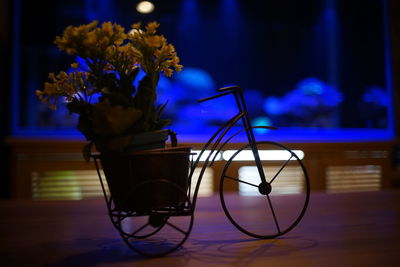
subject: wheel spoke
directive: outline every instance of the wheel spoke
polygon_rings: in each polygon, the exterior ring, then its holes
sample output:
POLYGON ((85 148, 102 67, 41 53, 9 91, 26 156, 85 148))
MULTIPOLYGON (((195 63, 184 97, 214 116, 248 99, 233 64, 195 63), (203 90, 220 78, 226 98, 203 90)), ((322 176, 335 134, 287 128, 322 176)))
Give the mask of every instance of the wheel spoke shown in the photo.
MULTIPOLYGON (((249 143, 240 148, 230 157, 223 170, 221 177, 219 190, 221 203, 225 214, 233 225, 242 232, 250 236, 258 238, 274 238, 282 235, 292 230, 299 222, 302 218, 308 205, 310 192, 309 179, 305 169, 301 161, 293 151, 281 144, 267 141, 260 141, 262 142, 249 143), (294 214, 293 218, 281 218, 280 213, 281 206, 271 197, 269 185, 274 187, 276 179, 281 179, 292 166, 301 172, 301 179, 304 179, 306 197, 304 201, 300 201, 296 199, 289 199, 293 205, 300 207, 301 211, 299 215, 294 214), (246 216, 239 216, 233 212, 231 213, 230 207, 235 207, 237 199, 228 197, 231 192, 231 187, 227 186, 228 179, 238 183, 242 183, 259 189, 258 192, 268 199, 263 199, 264 208, 263 212, 264 216, 270 220, 267 226, 262 229, 252 225, 252 219, 257 219, 246 216), (280 159, 273 164, 270 162, 262 162, 269 175, 265 172, 266 177, 266 181, 261 181, 259 186, 257 181, 262 177, 257 176, 259 168, 255 170, 255 166, 259 165, 254 158, 248 165, 254 169, 243 169, 239 176, 237 165, 232 162, 239 160, 238 155, 243 151, 254 149, 254 144, 257 150, 279 150, 287 154, 284 159, 280 159), (254 173, 254 177, 249 178, 258 178, 253 181, 248 179, 247 175, 243 174, 248 171, 254 173), (231 173, 238 173, 238 175, 226 176, 231 173), (269 172, 270 167, 276 171, 269 172), (268 194, 264 195, 265 191, 268 194)), ((284 212, 292 212, 291 209, 284 212)), ((244 206, 248 204, 252 203, 244 203, 244 206)))
POLYGON ((173 224, 167 221, 166 224, 170 226, 176 230, 180 232, 185 235, 188 233, 186 232, 173 224))
POLYGON ((271 209, 272 214, 274 218, 274 219, 278 232, 279 235, 281 232, 276 216, 272 203, 270 199, 269 195, 267 195, 268 202, 271 209))
POLYGON ((224 177, 238 182, 247 184, 251 186, 257 187, 258 189, 258 185, 255 185, 251 183, 247 182, 237 178, 232 177, 225 175, 224 177))
POLYGON ((293 154, 291 154, 291 157, 285 162, 274 176, 269 183, 271 184, 281 172, 287 165, 293 157, 293 154))
POLYGON ((141 227, 140 227, 134 232, 131 234, 134 235, 136 234, 145 228, 150 224, 148 223, 145 224, 141 227))

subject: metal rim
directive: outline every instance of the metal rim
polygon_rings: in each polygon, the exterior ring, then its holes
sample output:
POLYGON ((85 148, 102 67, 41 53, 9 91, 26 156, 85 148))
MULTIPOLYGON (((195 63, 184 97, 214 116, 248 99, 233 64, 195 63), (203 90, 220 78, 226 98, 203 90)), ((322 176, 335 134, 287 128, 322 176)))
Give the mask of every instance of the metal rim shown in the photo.
MULTIPOLYGON (((309 178, 305 168, 298 156, 285 146, 281 144, 273 142, 265 141, 256 142, 256 146, 262 144, 275 146, 290 152, 293 157, 295 158, 302 171, 304 175, 305 185, 305 198, 303 206, 300 213, 290 226, 283 230, 280 230, 278 225, 278 230, 276 234, 268 235, 261 235, 247 230, 238 223, 236 221, 231 215, 227 206, 225 202, 224 193, 224 182, 226 178, 226 173, 233 159, 242 151, 252 146, 247 144, 241 148, 236 151, 230 158, 225 165, 221 176, 219 190, 221 204, 225 214, 230 221, 237 229, 245 234, 253 237, 265 239, 272 238, 285 234, 293 229, 300 222, 304 215, 307 209, 309 201, 310 195, 310 187, 309 178)), ((268 194, 267 196, 269 204, 271 205, 268 194)), ((274 217, 276 221, 275 213, 274 217)), ((272 210, 273 213, 275 212, 272 210)))
POLYGON ((164 179, 160 179, 156 180, 150 180, 142 183, 133 190, 137 192, 147 185, 155 183, 161 183, 156 186, 169 186, 174 188, 183 195, 185 195, 185 212, 180 214, 175 214, 173 209, 155 209, 142 214, 136 212, 121 214, 114 214, 114 218, 112 218, 113 223, 125 243, 133 250, 141 255, 153 257, 157 257, 166 255, 180 248, 187 239, 193 226, 194 217, 193 214, 193 207, 191 202, 185 191, 176 184, 164 179), (177 233, 182 233, 182 239, 173 246, 169 247, 164 250, 159 247, 152 249, 145 250, 140 248, 140 242, 145 242, 145 239, 149 237, 156 236, 165 226, 169 226, 177 231, 177 233), (156 226, 154 230, 146 234, 140 234, 140 231, 150 226, 150 223, 148 222, 139 227, 133 232, 130 233, 123 229, 122 224, 126 218, 135 219, 135 217, 148 216, 150 221, 151 215, 160 215, 164 216, 164 219, 160 225, 156 226), (190 217, 184 230, 170 222, 175 216, 184 217, 190 217))

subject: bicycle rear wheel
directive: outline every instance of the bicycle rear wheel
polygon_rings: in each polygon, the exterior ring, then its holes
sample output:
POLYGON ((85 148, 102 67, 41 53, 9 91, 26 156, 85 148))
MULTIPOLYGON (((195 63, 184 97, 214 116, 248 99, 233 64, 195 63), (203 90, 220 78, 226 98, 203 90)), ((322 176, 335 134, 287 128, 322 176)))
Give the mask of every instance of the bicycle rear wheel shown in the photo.
POLYGON ((126 211, 122 211, 114 210, 109 213, 113 224, 120 234, 124 242, 133 250, 142 255, 153 257, 157 257, 166 255, 180 248, 187 239, 192 229, 194 217, 192 204, 184 189, 180 188, 177 184, 161 179, 157 180, 152 180, 144 182, 137 186, 132 192, 130 201, 134 202, 147 201, 154 199, 155 195, 148 195, 148 199, 140 194, 140 192, 149 192, 151 188, 163 188, 168 190, 176 195, 176 199, 180 199, 180 203, 176 203, 176 205, 155 206, 150 208, 140 209, 144 206, 138 206, 138 210, 126 211))
POLYGON ((220 182, 220 198, 223 209, 227 217, 236 228, 247 235, 258 238, 273 238, 284 234, 290 231, 300 222, 304 215, 308 205, 310 194, 310 187, 309 178, 299 156, 293 151, 278 143, 266 142, 256 142, 266 180, 266 183, 262 183, 256 164, 250 143, 232 153, 223 170, 220 182), (239 191, 239 194, 234 194, 234 191, 239 191))

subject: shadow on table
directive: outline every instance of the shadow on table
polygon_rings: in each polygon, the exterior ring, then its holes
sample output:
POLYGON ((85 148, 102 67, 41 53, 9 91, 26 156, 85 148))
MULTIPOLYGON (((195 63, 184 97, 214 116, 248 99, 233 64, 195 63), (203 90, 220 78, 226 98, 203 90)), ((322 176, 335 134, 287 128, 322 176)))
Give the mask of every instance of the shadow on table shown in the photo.
MULTIPOLYGON (((48 266, 97 266, 98 264, 132 262, 146 258, 135 253, 130 249, 119 239, 105 239, 103 240, 97 240, 93 243, 88 243, 88 248, 96 248, 98 249, 86 251, 82 253, 83 249, 81 249, 79 253, 75 253, 53 264, 49 264, 48 266)), ((81 245, 82 240, 76 240, 70 245, 81 245)))
POLYGON ((317 241, 296 236, 282 238, 265 240, 255 239, 225 240, 188 240, 190 243, 190 249, 180 252, 191 260, 207 263, 220 264, 228 264, 234 266, 247 266, 254 261, 258 261, 263 258, 267 259, 273 257, 283 257, 288 256, 302 250, 312 248, 318 245, 317 241))
POLYGON ((173 253, 162 258, 152 259, 142 256, 134 252, 120 239, 80 239, 65 241, 45 243, 38 246, 4 252, 0 253, 1 258, 10 264, 17 266, 95 266, 103 264, 108 264, 129 265, 140 262, 155 263, 159 261, 168 261, 176 266, 189 264, 192 262, 199 262, 217 264, 228 264, 234 266, 246 266, 250 264, 254 261, 274 256, 287 256, 298 251, 316 246, 318 242, 300 237, 288 237, 271 240, 246 239, 230 240, 210 240, 188 239, 182 248, 173 253))
POLYGON ((64 240, 57 242, 51 242, 39 244, 32 247, 19 248, 1 252, 0 257, 12 266, 94 266, 105 263, 128 262, 132 262, 143 259, 143 257, 133 252, 119 239, 77 239, 73 240, 64 240))

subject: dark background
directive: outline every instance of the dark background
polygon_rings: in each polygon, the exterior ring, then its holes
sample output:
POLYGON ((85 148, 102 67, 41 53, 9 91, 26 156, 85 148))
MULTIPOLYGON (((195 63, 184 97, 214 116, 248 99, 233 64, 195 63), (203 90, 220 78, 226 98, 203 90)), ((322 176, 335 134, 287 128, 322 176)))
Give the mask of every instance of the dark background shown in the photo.
POLYGON ((186 0, 154 1, 157 9, 149 15, 142 15, 134 11, 136 1, 117 1, 101 0, 60 2, 47 0, 35 1, 21 0, 20 31, 20 103, 21 111, 19 119, 20 126, 34 126, 36 121, 34 117, 36 100, 32 92, 39 88, 46 79, 48 72, 65 69, 72 60, 58 51, 52 43, 56 35, 60 35, 66 26, 87 23, 96 18, 101 22, 109 20, 121 24, 127 28, 133 23, 139 21, 147 22, 155 20, 161 23, 160 30, 176 48, 184 66, 204 69, 210 74, 218 87, 233 83, 238 84, 245 88, 259 90, 265 96, 273 95, 281 96, 293 89, 298 82, 307 77, 316 77, 336 87, 344 96, 344 100, 338 108, 340 118, 337 127, 346 128, 363 128, 368 127, 362 117, 362 106, 354 113, 367 86, 378 86, 386 90, 384 18, 384 0, 363 1, 359 0, 347 1, 343 0, 267 1, 261 6, 259 1, 250 0, 244 1, 237 0, 203 1, 186 0))
POLYGON ((139 15, 134 9, 136 1, 77 0, 63 1, 42 0, 38 1, 23 0, 19 1, 0 0, 0 86, 1 181, 0 192, 2 197, 7 196, 9 166, 8 149, 4 142, 6 137, 15 134, 12 130, 12 114, 15 110, 11 101, 13 90, 19 89, 17 109, 21 111, 15 124, 22 128, 32 123, 32 111, 37 103, 32 94, 47 78, 48 72, 63 69, 70 64, 70 58, 60 53, 52 43, 56 35, 60 35, 66 26, 87 23, 94 19, 101 21, 112 20, 128 28, 133 22, 158 20, 161 24, 160 31, 174 44, 184 65, 205 69, 211 74, 217 86, 234 83, 247 88, 260 90, 264 96, 272 95, 281 96, 292 89, 302 78, 314 76, 334 85, 346 96, 338 108, 340 116, 338 128, 361 128, 366 127, 357 109, 365 87, 372 85, 380 86, 386 89, 388 80, 394 83, 390 104, 394 103, 394 121, 397 137, 399 130, 398 122, 399 86, 399 3, 395 0, 348 1, 344 0, 264 1, 262 6, 255 0, 232 1, 190 0, 153 1, 157 8, 151 15, 139 15), (391 22, 388 27, 391 47, 385 47, 384 18, 391 22), (384 56, 388 50, 394 73, 388 71, 384 56), (334 8, 336 14, 333 18, 323 11, 334 8), (14 44, 15 33, 20 39, 19 45, 14 44), (14 61, 13 53, 19 53, 18 62, 14 61), (13 87, 16 78, 20 83, 18 88, 13 87), (18 23, 21 32, 13 31, 18 23), (385 17, 385 5, 389 15, 385 17), (18 67, 13 69, 16 62, 18 67))

